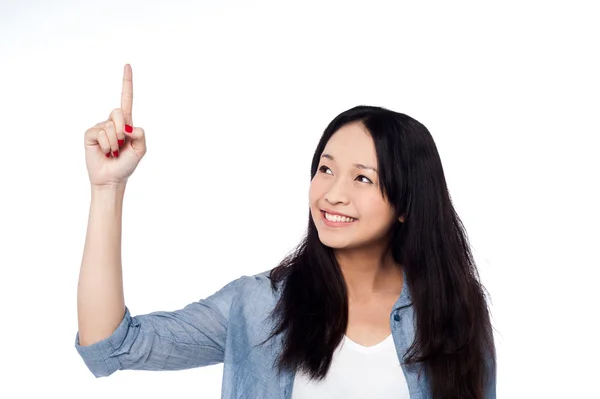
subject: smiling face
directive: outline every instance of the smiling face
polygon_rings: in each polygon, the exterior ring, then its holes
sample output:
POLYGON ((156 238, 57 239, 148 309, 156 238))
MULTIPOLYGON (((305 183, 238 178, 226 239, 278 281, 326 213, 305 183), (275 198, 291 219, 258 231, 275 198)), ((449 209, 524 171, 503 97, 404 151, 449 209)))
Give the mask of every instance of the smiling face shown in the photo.
POLYGON ((361 122, 353 122, 343 126, 330 138, 323 151, 317 171, 310 184, 309 197, 311 215, 318 231, 319 237, 323 244, 334 249, 353 249, 385 243, 392 226, 398 220, 391 205, 382 197, 377 170, 377 159, 374 143, 368 131, 361 122))

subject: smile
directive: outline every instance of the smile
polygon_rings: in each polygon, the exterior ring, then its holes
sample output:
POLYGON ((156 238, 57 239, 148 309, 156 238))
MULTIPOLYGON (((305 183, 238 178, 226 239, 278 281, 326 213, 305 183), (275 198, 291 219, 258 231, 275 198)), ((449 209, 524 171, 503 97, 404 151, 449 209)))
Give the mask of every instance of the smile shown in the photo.
POLYGON ((358 220, 355 218, 344 216, 331 214, 325 211, 321 211, 322 220, 325 225, 332 227, 341 227, 348 226, 358 220))

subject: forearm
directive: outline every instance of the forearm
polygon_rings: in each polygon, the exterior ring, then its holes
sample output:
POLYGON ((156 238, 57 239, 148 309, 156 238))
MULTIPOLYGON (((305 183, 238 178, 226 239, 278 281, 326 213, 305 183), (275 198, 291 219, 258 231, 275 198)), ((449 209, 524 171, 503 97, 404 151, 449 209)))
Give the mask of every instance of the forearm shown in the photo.
POLYGON ((92 187, 90 210, 85 244, 80 271, 77 296, 79 340, 81 345, 89 345, 106 338, 111 335, 123 318, 125 309, 123 289, 121 252, 122 214, 125 186, 117 187, 92 187))

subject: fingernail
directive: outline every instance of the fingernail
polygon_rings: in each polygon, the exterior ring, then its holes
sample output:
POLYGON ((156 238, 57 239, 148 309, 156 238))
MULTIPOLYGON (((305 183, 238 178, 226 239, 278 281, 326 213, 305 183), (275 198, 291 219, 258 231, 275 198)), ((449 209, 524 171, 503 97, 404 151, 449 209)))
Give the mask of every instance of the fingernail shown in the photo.
POLYGON ((124 145, 124 140, 118 140, 118 144, 120 148, 121 147, 124 145))
POLYGON ((113 150, 113 155, 114 157, 118 157, 119 153, 118 149, 117 151, 116 149, 114 152, 113 150))
POLYGON ((125 132, 130 133, 132 133, 133 129, 132 126, 131 126, 127 124, 125 124, 125 132))
POLYGON ((109 152, 104 155, 108 158, 110 157, 110 152, 109 152))

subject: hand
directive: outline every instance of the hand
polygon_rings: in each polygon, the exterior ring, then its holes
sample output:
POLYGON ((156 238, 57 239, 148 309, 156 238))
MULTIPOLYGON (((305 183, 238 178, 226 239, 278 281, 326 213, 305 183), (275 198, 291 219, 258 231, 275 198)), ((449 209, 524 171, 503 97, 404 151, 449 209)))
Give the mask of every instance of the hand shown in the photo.
POLYGON ((100 122, 86 131, 84 137, 86 163, 90 182, 93 186, 124 185, 137 166, 147 150, 144 129, 137 127, 133 127, 132 114, 133 91, 132 74, 131 66, 127 63, 124 68, 121 107, 113 110, 106 121, 100 122), (125 124, 133 128, 126 130, 125 124))

